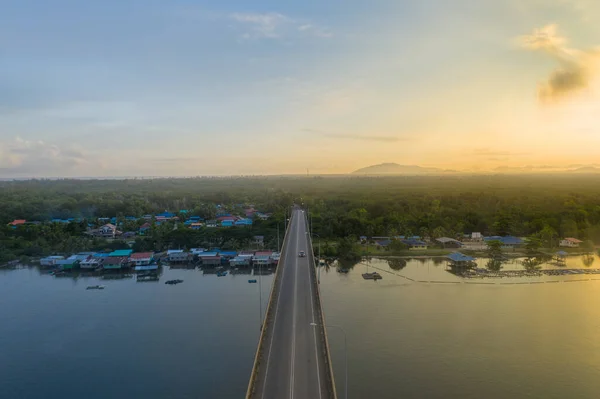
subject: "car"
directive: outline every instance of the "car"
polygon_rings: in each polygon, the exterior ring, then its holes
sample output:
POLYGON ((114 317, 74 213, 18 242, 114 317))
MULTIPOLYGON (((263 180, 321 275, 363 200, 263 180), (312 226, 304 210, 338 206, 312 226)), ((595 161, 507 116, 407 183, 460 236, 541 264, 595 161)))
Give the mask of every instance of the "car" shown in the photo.
POLYGON ((306 256, 305 251, 300 251, 299 253, 299 257, 304 257, 306 256))

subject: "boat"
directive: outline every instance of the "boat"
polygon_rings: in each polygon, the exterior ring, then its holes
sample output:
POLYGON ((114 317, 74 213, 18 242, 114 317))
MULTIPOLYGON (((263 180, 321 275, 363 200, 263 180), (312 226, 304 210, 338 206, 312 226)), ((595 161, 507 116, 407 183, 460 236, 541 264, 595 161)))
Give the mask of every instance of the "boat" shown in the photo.
POLYGON ((257 280, 255 279, 250 279, 249 278, 248 283, 257 283, 257 280))
POLYGON ((379 273, 375 272, 371 272, 373 273, 363 273, 362 276, 364 279, 377 280, 382 279, 382 277, 379 273))
POLYGON ((337 270, 340 274, 341 273, 347 274, 349 271, 349 269, 343 268, 337 268, 337 270))
POLYGON ((103 285, 96 285, 92 286, 89 286, 85 289, 88 290, 94 290, 92 289, 101 290, 105 288, 105 286, 103 285))
POLYGON ((216 273, 217 275, 217 277, 221 277, 226 276, 228 272, 226 271, 220 271, 216 273))
POLYGON ((169 280, 164 283, 166 284, 173 285, 178 284, 183 282, 183 280, 177 279, 173 280, 169 280))

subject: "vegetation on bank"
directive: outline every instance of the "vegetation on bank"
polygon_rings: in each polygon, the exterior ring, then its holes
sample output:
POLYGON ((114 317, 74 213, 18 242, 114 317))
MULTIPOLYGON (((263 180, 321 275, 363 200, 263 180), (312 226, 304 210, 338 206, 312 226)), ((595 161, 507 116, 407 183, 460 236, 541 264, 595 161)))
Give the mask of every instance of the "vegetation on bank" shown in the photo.
MULTIPOLYGON (((243 204, 253 204, 256 208, 273 214, 268 221, 258 221, 250 228, 225 228, 193 230, 166 224, 153 228, 148 236, 135 238, 134 249, 139 250, 215 246, 237 248, 247 246, 254 235, 264 235, 269 247, 276 248, 277 224, 282 229, 287 210, 294 203, 302 203, 308 208, 313 231, 320 237, 324 255, 354 259, 368 251, 357 243, 357 237, 416 235, 429 239, 444 236, 453 237, 476 231, 488 235, 512 235, 540 240, 540 252, 554 251, 561 237, 574 237, 587 241, 586 247, 600 243, 600 187, 595 176, 562 174, 555 176, 482 176, 312 177, 278 177, 100 180, 41 180, 0 182, 0 263, 21 256, 42 256, 50 253, 119 248, 127 244, 122 241, 108 241, 83 235, 88 223, 102 217, 140 216, 168 211, 189 210, 188 214, 210 219, 216 215, 218 203, 225 209, 239 210, 243 204), (81 218, 81 223, 28 225, 13 229, 5 225, 16 218, 46 222, 56 218, 81 218)), ((394 243, 387 252, 369 247, 369 255, 435 255, 447 252, 442 249, 411 251, 394 243)))

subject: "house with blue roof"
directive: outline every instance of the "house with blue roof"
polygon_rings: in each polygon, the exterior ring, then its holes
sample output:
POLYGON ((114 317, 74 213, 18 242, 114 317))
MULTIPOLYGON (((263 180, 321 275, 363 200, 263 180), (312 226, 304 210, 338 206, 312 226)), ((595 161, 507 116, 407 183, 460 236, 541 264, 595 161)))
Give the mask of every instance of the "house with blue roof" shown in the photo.
POLYGON ((160 218, 169 219, 174 218, 176 215, 174 213, 168 212, 164 212, 155 216, 158 218, 160 218))
POLYGON ((221 226, 224 227, 232 227, 234 224, 235 223, 231 220, 224 220, 221 222, 221 226))
POLYGON ((455 268, 474 267, 476 266, 475 262, 475 258, 465 255, 459 252, 455 252, 447 256, 448 261, 449 259, 449 264, 451 268, 455 268))
POLYGON ((237 226, 252 226, 253 223, 251 219, 245 218, 243 219, 242 219, 235 221, 234 225, 237 226))
POLYGON ((410 248, 408 249, 410 250, 420 250, 427 249, 427 244, 424 242, 420 240, 413 238, 408 238, 410 239, 405 239, 401 241, 410 248))
POLYGON ((375 245, 378 247, 382 248, 386 248, 390 245, 392 241, 388 239, 381 239, 383 240, 379 240, 375 241, 375 245))
POLYGON ((220 256, 226 259, 231 259, 237 256, 237 251, 219 251, 219 256, 220 256))
POLYGON ((123 249, 121 250, 116 250, 110 253, 109 256, 110 257, 130 257, 133 251, 134 250, 128 249, 123 249))
POLYGON ((484 242, 496 241, 500 241, 502 244, 503 248, 515 248, 521 246, 525 242, 521 239, 517 237, 511 236, 490 236, 488 237, 484 237, 484 242))

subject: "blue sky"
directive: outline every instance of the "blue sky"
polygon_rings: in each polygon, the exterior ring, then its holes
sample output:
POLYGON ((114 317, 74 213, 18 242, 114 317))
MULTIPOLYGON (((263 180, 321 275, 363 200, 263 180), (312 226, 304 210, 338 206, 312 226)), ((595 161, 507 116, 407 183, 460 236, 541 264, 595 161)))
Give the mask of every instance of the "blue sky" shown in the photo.
POLYGON ((344 173, 372 163, 392 162, 472 169, 554 162, 594 162, 590 146, 600 144, 595 112, 600 111, 594 89, 596 70, 593 48, 600 43, 600 8, 594 1, 576 0, 486 1, 306 1, 302 2, 250 1, 10 1, 0 0, 0 177, 45 176, 200 175, 303 173, 308 167, 315 173, 344 173), (585 63, 586 82, 550 104, 540 101, 541 86, 559 68, 582 70, 585 63), (516 42, 554 25, 553 36, 568 39, 568 45, 558 40, 578 62, 565 61, 546 47, 522 46, 516 42), (564 140, 564 135, 578 134, 579 144, 564 140), (586 92, 587 98, 570 98, 576 91, 586 92), (515 139, 522 148, 514 150, 515 139))

